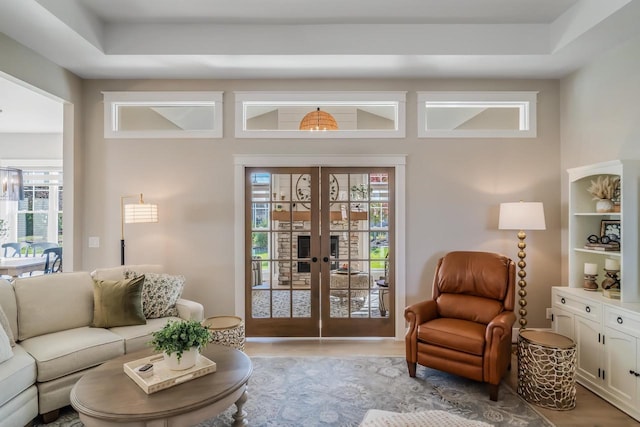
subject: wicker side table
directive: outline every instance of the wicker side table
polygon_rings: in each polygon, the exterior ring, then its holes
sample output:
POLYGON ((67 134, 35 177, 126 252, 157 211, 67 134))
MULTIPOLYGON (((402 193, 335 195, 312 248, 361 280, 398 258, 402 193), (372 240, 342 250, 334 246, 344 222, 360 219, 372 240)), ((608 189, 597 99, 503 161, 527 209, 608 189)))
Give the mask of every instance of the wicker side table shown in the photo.
POLYGON ((519 335, 518 342, 518 394, 531 403, 547 408, 557 410, 568 410, 575 408, 576 389, 575 385, 576 345, 574 341, 562 335, 546 331, 522 330, 519 335))
POLYGON ((244 351, 245 341, 245 327, 244 322, 240 317, 232 316, 217 316, 205 319, 202 324, 208 327, 212 334, 213 342, 244 351))

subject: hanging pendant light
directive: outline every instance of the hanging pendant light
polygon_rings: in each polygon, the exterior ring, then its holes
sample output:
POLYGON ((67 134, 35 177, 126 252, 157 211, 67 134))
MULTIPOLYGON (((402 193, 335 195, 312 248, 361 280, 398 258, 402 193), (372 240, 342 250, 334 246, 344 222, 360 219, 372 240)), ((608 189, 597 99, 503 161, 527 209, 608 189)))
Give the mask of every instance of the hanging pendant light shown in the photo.
POLYGON ((20 169, 4 167, 0 167, 0 200, 11 201, 16 201, 24 199, 23 180, 23 173, 20 169))
POLYGON ((317 110, 310 112, 304 116, 299 125, 299 130, 321 131, 334 130, 338 130, 338 126, 336 121, 332 115, 326 112, 320 110, 319 106, 317 110))

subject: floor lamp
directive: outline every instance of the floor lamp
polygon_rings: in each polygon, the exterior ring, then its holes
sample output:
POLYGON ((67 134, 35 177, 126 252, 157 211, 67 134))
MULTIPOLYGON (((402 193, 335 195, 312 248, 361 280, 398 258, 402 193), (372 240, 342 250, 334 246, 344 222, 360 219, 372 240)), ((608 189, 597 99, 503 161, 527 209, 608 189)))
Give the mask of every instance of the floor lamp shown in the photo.
POLYGON ((526 246, 525 241, 526 235, 525 230, 542 230, 546 229, 543 205, 541 202, 522 202, 502 203, 500 205, 499 224, 498 228, 502 230, 519 230, 517 236, 519 240, 518 247, 519 248, 518 255, 519 260, 517 264, 519 268, 518 274, 519 298, 520 329, 525 329, 527 324, 526 296, 527 294, 526 288, 527 284, 525 279, 526 275, 525 269, 526 265, 525 259, 526 255, 525 250, 526 246))
POLYGON ((142 193, 138 194, 121 196, 121 265, 125 265, 125 249, 124 226, 125 223, 151 223, 158 222, 158 210, 156 204, 149 204, 144 202, 142 193), (125 204, 124 201, 129 198, 139 198, 138 203, 125 204))

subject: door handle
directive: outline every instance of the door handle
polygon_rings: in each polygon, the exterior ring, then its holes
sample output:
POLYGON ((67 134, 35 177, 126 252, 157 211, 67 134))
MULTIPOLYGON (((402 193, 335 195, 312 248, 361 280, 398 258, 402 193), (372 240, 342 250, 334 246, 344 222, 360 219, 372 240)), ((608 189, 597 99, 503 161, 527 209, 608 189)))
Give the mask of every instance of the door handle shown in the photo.
POLYGON ((323 256, 323 262, 325 262, 325 263, 329 261, 329 258, 325 256, 324 258, 323 256))
POLYGON ((318 258, 316 257, 312 257, 311 261, 315 263, 316 262, 318 261, 318 258))

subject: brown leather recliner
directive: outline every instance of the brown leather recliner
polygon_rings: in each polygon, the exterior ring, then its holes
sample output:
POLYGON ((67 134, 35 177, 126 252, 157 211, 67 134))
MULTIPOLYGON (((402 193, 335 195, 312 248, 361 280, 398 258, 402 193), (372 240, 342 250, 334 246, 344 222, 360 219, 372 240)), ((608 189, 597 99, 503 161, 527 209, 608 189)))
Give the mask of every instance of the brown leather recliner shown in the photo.
POLYGON ((405 309, 405 318, 409 324, 406 336, 406 358, 410 377, 416 377, 416 363, 428 367, 490 384, 490 400, 497 401, 499 384, 506 370, 510 368, 512 327, 516 319, 514 311, 515 293, 515 264, 511 259, 498 254, 483 252, 451 252, 440 259, 437 265, 433 286, 433 299, 412 305, 405 309))

